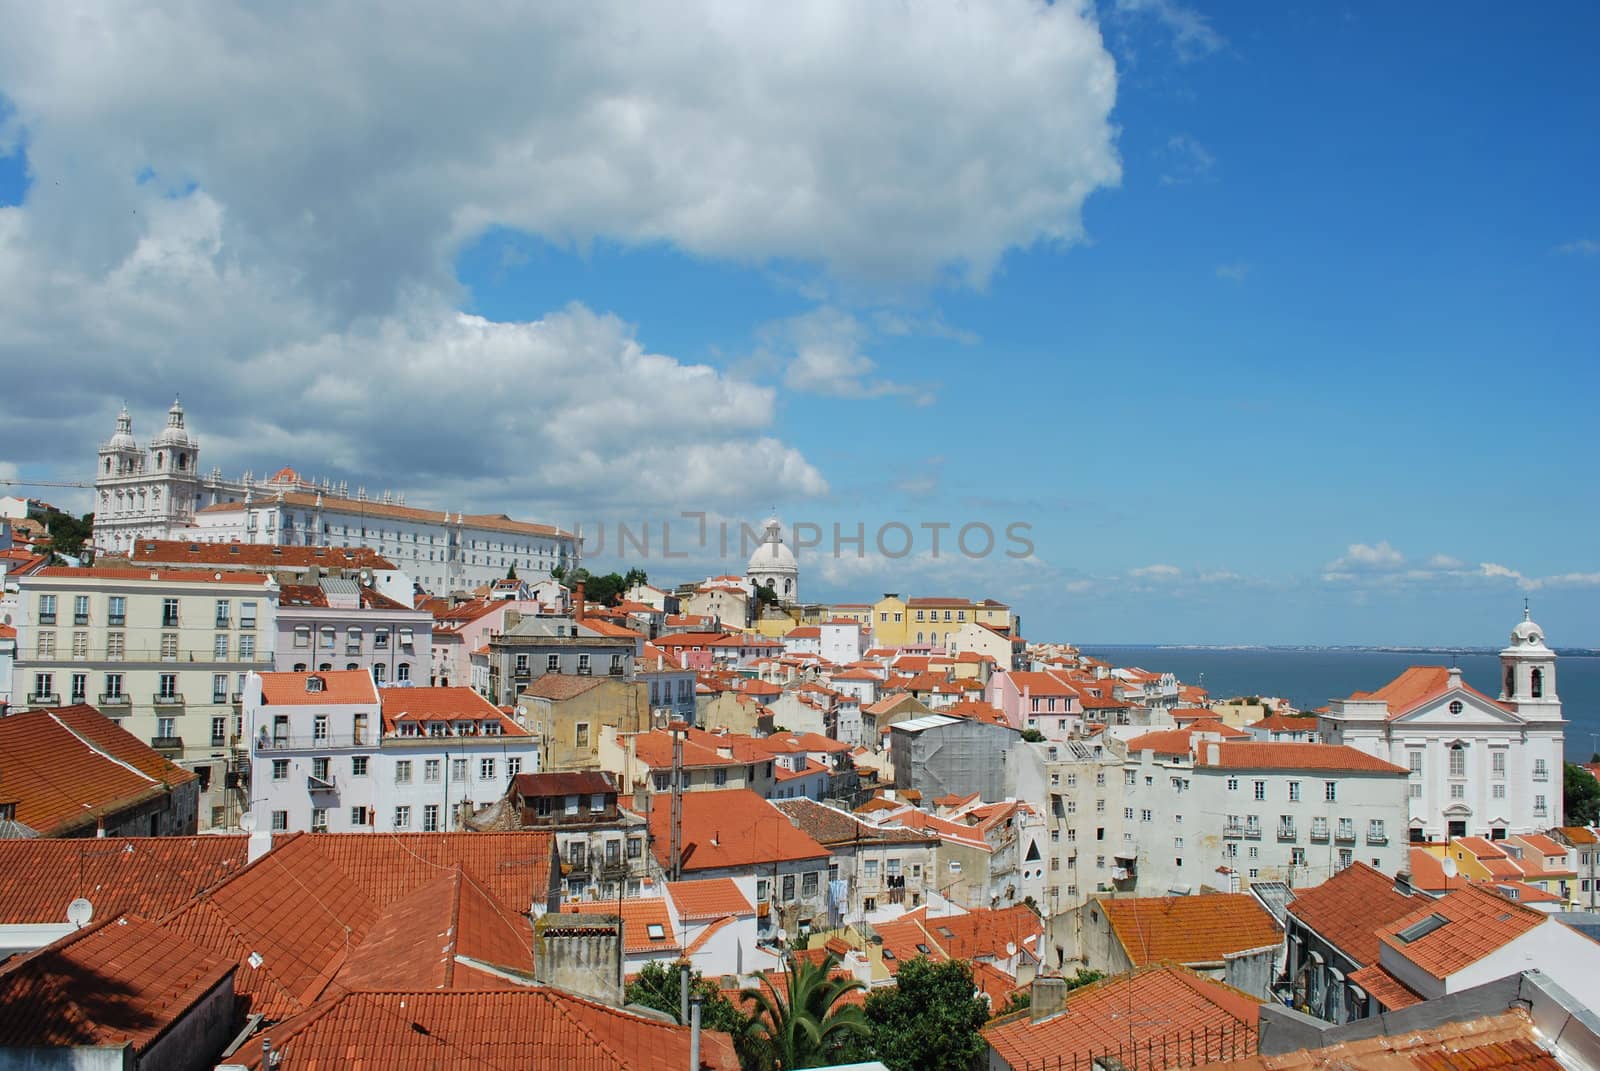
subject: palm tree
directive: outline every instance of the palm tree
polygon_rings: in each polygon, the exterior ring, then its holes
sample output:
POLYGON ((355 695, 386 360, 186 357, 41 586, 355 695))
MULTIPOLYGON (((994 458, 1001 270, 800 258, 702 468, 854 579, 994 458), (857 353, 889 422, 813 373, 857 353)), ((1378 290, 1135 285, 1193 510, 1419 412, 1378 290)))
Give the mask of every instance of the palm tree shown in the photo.
POLYGON ((743 989, 742 998, 755 1004, 751 1027, 752 1041, 764 1051, 773 1066, 787 1070, 819 1066, 829 1064, 853 1038, 867 1036, 869 1029, 860 1006, 835 1007, 849 993, 867 988, 857 979, 831 977, 838 958, 829 952, 821 963, 791 954, 785 959, 785 991, 760 986, 743 989))

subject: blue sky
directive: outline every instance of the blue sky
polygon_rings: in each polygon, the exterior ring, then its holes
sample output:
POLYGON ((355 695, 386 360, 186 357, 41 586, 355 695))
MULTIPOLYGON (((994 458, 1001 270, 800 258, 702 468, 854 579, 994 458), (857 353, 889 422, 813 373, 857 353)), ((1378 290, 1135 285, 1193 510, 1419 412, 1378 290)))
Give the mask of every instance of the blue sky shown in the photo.
MULTIPOLYGON (((643 194, 587 206, 574 168, 529 177, 524 191, 451 195, 502 181, 466 149, 448 174, 406 178, 440 203, 436 218, 386 220, 342 173, 352 156, 385 182, 412 132, 366 115, 341 133, 339 153, 285 168, 318 237, 298 244, 262 221, 301 211, 299 200, 249 187, 250 155, 198 119, 189 142, 153 124, 103 169, 169 191, 173 250, 205 260, 207 293, 249 313, 202 330, 132 308, 123 327, 145 351, 106 385, 133 397, 146 432, 181 377, 196 425, 227 469, 288 462, 480 507, 585 524, 666 519, 679 508, 753 520, 769 511, 820 524, 1029 523, 1037 561, 927 559, 806 561, 810 595, 867 598, 884 590, 999 597, 1022 609, 1029 638, 1080 641, 1497 644, 1528 596, 1555 643, 1600 646, 1594 417, 1600 365, 1600 76, 1590 54, 1600 17, 1591 6, 1409 8, 1182 4, 1124 0, 1085 11, 1050 62, 1102 74, 1078 46, 1097 45, 1115 73, 1109 110, 1085 106, 1084 80, 1020 79, 1013 96, 983 99, 1025 62, 972 53, 971 91, 916 58, 940 25, 872 26, 915 107, 881 103, 901 85, 863 73, 875 56, 856 57, 836 98, 803 82, 798 105, 772 92, 773 128, 793 131, 794 159, 738 126, 770 114, 755 104, 682 154, 646 120, 643 194), (493 385, 455 412, 439 443, 396 435, 391 419, 346 442, 237 385, 302 358, 315 370, 397 352, 437 375, 440 347, 503 370, 522 410, 584 414, 531 477, 510 438, 485 444, 456 427, 509 397, 493 385), (569 356, 596 337, 676 362, 668 385, 630 395, 631 363, 518 356, 519 335, 484 357, 422 322, 456 308, 499 325, 562 324, 569 356), (784 156, 785 168, 852 174, 848 190, 766 188, 741 167, 764 150, 784 156), (858 141, 818 132, 842 105, 882 120, 858 141), (683 367, 714 370, 715 396, 679 396, 683 367), (162 358, 201 335, 218 364, 162 358), (690 190, 655 214, 634 206, 681 181, 690 190), (1055 197, 1055 208, 995 222, 1002 208, 1055 197), (615 439, 644 437, 662 445, 613 457, 615 439), (280 280, 328 275, 315 298, 280 280), (709 463, 725 477, 673 479, 709 463), (751 214, 715 214, 745 197, 751 214)), ((0 129, 0 192, 46 250, 69 250, 86 294, 121 285, 152 231, 102 250, 49 215, 57 174, 91 192, 51 103, 77 86, 32 72, 0 92, 16 109, 0 129)), ((117 399, 44 390, 39 404, 73 405, 95 438, 117 399)), ((427 373, 370 402, 411 416, 430 412, 427 373)), ((77 471, 82 461, 19 453, 9 464, 39 478, 77 471)), ((645 101, 669 94, 676 55, 640 76, 645 101)))

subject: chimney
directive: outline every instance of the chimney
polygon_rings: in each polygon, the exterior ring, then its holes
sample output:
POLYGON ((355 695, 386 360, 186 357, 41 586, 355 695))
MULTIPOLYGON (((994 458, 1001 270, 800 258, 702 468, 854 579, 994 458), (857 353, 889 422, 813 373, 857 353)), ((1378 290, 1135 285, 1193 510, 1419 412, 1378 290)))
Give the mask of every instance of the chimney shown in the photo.
POLYGON ((623 922, 619 916, 547 913, 535 923, 534 974, 538 983, 566 990, 613 1007, 620 1007, 623 1002, 623 922))
POLYGON ((574 608, 573 612, 574 620, 580 622, 584 619, 586 592, 586 583, 580 579, 575 585, 574 594, 574 608))
POLYGON ((1416 892, 1409 869, 1402 869, 1395 875, 1394 891, 1404 896, 1411 896, 1416 892))
POLYGON ((1447 683, 1447 687, 1451 689, 1459 689, 1462 685, 1462 676, 1458 665, 1452 665, 1449 669, 1447 683))
POLYGON ((1035 976, 1030 986, 1030 1021, 1036 1023, 1065 1011, 1068 991, 1065 977, 1057 974, 1035 976))

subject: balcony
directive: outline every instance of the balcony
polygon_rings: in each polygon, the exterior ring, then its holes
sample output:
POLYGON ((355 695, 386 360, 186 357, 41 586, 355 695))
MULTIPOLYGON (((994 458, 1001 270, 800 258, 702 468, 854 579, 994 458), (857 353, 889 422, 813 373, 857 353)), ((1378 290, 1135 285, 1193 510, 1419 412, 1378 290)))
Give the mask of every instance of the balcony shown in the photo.
POLYGON ((336 787, 331 779, 318 777, 314 775, 307 775, 307 785, 308 791, 315 794, 337 792, 336 787))
POLYGON ((1243 835, 1245 839, 1258 840, 1262 839, 1262 832, 1260 826, 1252 826, 1246 825, 1243 835))
POLYGON ((1355 833, 1353 828, 1346 828, 1341 826, 1335 834, 1335 840, 1342 843, 1354 843, 1356 839, 1355 833))
POLYGON ((1244 827, 1238 823, 1229 823, 1225 825, 1223 833, 1224 837, 1236 838, 1240 838, 1244 836, 1244 827))
POLYGON ((1277 829, 1276 834, 1278 842, 1291 842, 1295 840, 1297 835, 1294 825, 1280 825, 1277 829))
POLYGON ((1366 844, 1370 845, 1381 846, 1388 844, 1388 836, 1384 833, 1377 833, 1369 831, 1366 837, 1366 844))
POLYGON ((1329 830, 1325 827, 1319 828, 1314 826, 1310 834, 1310 840, 1315 843, 1328 843, 1330 839, 1330 835, 1329 830))
POLYGON ((38 614, 38 625, 48 625, 53 626, 57 624, 57 616, 55 612, 42 612, 38 614))
POLYGON ((271 736, 261 732, 254 740, 253 750, 260 752, 279 750, 345 750, 364 747, 374 743, 373 734, 351 734, 347 735, 306 733, 296 734, 279 733, 271 736))
POLYGON ((614 666, 609 668, 609 675, 614 676, 622 676, 624 673, 624 668, 621 666, 614 666))
POLYGON ((36 706, 60 706, 60 697, 58 693, 32 693, 26 697, 29 705, 36 706))
POLYGON ((74 626, 81 627, 86 627, 89 623, 89 617, 87 613, 79 614, 74 613, 74 626))
POLYGON ((153 704, 157 707, 166 707, 183 706, 185 701, 182 693, 157 693, 153 698, 153 704))
POLYGON ((126 693, 118 693, 114 695, 102 693, 98 696, 98 707, 131 707, 131 696, 126 693))
POLYGON ((1549 780, 1549 774, 1548 769, 1536 768, 1532 775, 1532 780, 1540 782, 1545 782, 1549 780))
POLYGON ((110 627, 120 628, 125 626, 126 622, 126 618, 124 614, 112 614, 108 616, 107 624, 110 627))
POLYGON ((155 736, 150 739, 150 746, 157 751, 172 752, 181 752, 184 746, 182 737, 177 736, 155 736))
POLYGON ((239 692, 233 692, 229 697, 229 702, 236 707, 242 706, 243 698, 243 694, 239 692))

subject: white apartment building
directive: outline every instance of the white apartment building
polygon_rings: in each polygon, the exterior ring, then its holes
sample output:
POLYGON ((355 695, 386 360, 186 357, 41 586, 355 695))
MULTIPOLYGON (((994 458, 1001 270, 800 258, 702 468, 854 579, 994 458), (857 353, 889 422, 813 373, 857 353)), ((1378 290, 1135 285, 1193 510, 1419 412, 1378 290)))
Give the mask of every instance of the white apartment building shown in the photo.
POLYGON ((399 603, 362 584, 358 577, 323 577, 314 584, 284 584, 279 592, 276 670, 295 672, 360 669, 369 672, 377 684, 404 686, 425 682, 431 667, 432 614, 399 603))
POLYGON ((1546 644, 1544 631, 1527 613, 1511 632, 1510 645, 1501 652, 1501 691, 1494 699, 1466 685, 1456 667, 1412 667, 1382 689, 1332 701, 1318 723, 1323 736, 1401 766, 1410 771, 1408 838, 1419 841, 1473 835, 1499 840, 1508 835, 1543 831, 1563 824, 1564 719, 1556 685, 1556 655, 1546 644))
POLYGON ((359 669, 322 672, 253 674, 248 680, 244 705, 250 744, 250 807, 259 828, 275 831, 386 832, 428 832, 458 829, 464 816, 503 797, 512 777, 539 769, 538 741, 527 730, 468 688, 377 688, 370 673, 359 669))
POLYGON ((224 757, 240 731, 240 706, 246 675, 273 665, 278 587, 263 573, 141 568, 50 568, 18 579, 23 614, 18 637, 16 701, 20 707, 37 707, 91 703, 129 732, 188 767, 224 757))
MULTIPOLYGON (((1075 741, 1024 745, 1007 761, 1019 793, 1039 792, 1047 800, 1049 860, 1043 904, 1051 914, 1072 909, 1093 894, 1184 895, 1208 887, 1237 892, 1255 881, 1284 881, 1296 887, 1314 885, 1358 859, 1390 874, 1405 866, 1406 770, 1345 746, 1216 741, 1199 736, 1180 748, 1163 743, 1158 749, 1140 749, 1140 737, 1127 743, 1075 741)), ((1150 735, 1165 739, 1186 734, 1166 732, 1150 735)))
POLYGON ((575 569, 581 552, 577 538, 553 526, 513 520, 505 515, 436 511, 406 506, 403 494, 369 497, 363 487, 351 494, 346 484, 307 480, 288 467, 259 483, 248 472, 239 480, 225 479, 219 470, 199 473, 199 440, 187 429, 182 405, 174 400, 165 426, 145 449, 136 442, 126 407, 119 413, 115 435, 100 445, 96 469, 96 510, 94 544, 98 551, 127 554, 139 538, 297 546, 362 546, 376 550, 432 593, 470 589, 502 579, 513 565, 520 579, 545 579, 557 565, 575 569))

